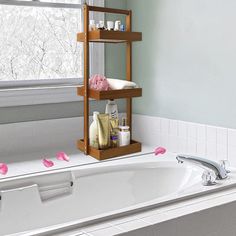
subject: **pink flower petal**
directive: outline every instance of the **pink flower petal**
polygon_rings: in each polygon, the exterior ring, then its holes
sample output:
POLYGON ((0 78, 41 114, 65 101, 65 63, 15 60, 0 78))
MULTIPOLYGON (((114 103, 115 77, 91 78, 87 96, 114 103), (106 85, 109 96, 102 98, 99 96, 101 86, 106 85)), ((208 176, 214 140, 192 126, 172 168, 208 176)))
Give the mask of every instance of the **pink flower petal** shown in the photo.
POLYGON ((54 166, 54 165, 53 161, 45 159, 43 159, 43 163, 45 167, 50 168, 50 167, 54 166))
POLYGON ((0 163, 0 174, 5 175, 7 174, 8 170, 8 166, 4 163, 0 163))
POLYGON ((64 152, 58 152, 56 155, 56 157, 58 160, 65 161, 69 162, 69 156, 64 152))
POLYGON ((156 156, 160 154, 165 154, 167 150, 166 149, 162 147, 157 147, 159 148, 156 148, 154 152, 156 156))

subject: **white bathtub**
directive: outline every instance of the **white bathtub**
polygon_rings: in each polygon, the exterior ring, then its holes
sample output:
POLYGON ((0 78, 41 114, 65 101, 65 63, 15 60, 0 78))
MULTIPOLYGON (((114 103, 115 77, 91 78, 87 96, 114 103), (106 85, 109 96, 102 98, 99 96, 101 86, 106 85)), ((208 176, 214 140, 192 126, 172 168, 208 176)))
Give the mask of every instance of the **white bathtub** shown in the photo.
POLYGON ((137 158, 114 161, 110 162, 79 167, 75 167, 67 171, 59 171, 49 174, 36 174, 29 176, 19 177, 12 179, 4 179, 0 181, 0 193, 1 197, 0 206, 0 236, 5 235, 22 232, 20 235, 33 235, 37 233, 65 227, 78 226, 90 223, 97 220, 101 221, 110 218, 145 210, 185 199, 235 186, 236 182, 236 172, 232 171, 229 178, 225 180, 219 181, 217 185, 209 187, 202 186, 201 181, 202 170, 192 166, 178 164, 176 160, 170 161, 160 161, 160 159, 150 155, 137 158))

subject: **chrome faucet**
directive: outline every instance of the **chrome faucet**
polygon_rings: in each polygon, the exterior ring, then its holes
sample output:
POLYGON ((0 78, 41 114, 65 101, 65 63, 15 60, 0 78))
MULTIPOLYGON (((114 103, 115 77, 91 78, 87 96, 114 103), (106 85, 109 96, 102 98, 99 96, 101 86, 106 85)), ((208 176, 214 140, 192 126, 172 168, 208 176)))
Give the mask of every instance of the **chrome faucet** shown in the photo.
POLYGON ((206 159, 198 157, 187 155, 178 155, 176 158, 180 164, 181 163, 188 162, 188 163, 196 165, 202 167, 203 169, 212 170, 215 174, 218 180, 219 179, 225 179, 228 177, 227 173, 228 173, 224 166, 222 166, 216 162, 206 159))

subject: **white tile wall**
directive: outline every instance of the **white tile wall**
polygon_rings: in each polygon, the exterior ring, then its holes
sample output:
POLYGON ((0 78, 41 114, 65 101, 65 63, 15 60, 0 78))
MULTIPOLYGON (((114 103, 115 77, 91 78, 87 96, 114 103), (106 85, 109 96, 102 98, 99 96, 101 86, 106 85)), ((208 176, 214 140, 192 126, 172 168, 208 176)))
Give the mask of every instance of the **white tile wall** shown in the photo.
POLYGON ((215 161, 224 160, 228 160, 232 166, 236 166, 236 129, 227 129, 227 128, 211 126, 189 122, 173 120, 164 118, 138 115, 134 115, 133 126, 134 138, 148 145, 165 147, 168 151, 176 153, 181 153, 195 155, 207 158, 215 161))
POLYGON ((228 131, 228 159, 230 160, 231 164, 236 166, 236 130, 230 129, 228 131))
POLYGON ((225 128, 218 128, 217 131, 217 144, 216 142, 217 148, 216 147, 217 158, 218 160, 223 159, 227 159, 228 155, 228 130, 225 128))
POLYGON ((217 141, 217 128, 215 127, 210 126, 206 126, 206 148, 207 154, 206 154, 209 159, 216 160, 217 156, 217 151, 216 153, 217 147, 216 145, 217 141))
POLYGON ((205 156, 206 154, 206 149, 207 145, 206 144, 206 127, 207 126, 198 124, 196 125, 197 129, 197 148, 196 153, 201 156, 205 156))

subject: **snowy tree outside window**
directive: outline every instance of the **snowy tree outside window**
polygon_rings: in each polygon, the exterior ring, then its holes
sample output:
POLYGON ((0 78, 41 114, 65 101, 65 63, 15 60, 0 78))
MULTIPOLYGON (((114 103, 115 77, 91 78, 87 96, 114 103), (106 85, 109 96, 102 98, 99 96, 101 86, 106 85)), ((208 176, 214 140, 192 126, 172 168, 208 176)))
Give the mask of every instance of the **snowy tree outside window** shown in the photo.
MULTIPOLYGON (((76 42, 76 34, 81 31, 81 10, 77 8, 58 8, 42 7, 22 6, 0 5, 0 81, 13 81, 32 80, 82 78, 82 45, 76 42)), ((70 0, 70 4, 77 3, 81 3, 77 0, 70 0)), ((53 2, 48 0, 46 2, 53 2)))

